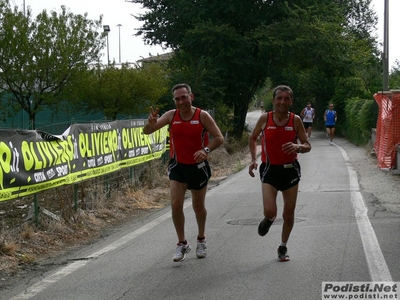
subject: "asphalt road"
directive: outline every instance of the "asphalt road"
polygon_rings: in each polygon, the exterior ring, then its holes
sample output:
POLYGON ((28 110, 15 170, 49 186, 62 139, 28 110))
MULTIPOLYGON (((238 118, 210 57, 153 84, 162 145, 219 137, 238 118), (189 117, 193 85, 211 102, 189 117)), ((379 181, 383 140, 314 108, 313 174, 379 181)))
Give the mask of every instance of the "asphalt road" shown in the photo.
MULTIPOLYGON (((288 245, 291 262, 278 262, 276 251, 280 241, 281 227, 282 197, 278 198, 278 218, 265 237, 257 236, 257 226, 262 217, 261 191, 259 177, 251 178, 246 168, 225 180, 208 192, 207 201, 208 216, 207 227, 208 254, 205 259, 197 259, 193 249, 184 263, 174 263, 172 260, 176 239, 168 207, 134 223, 113 235, 70 256, 59 262, 59 266, 33 279, 1 292, 0 299, 77 299, 81 300, 146 299, 246 299, 301 300, 320 299, 323 282, 400 282, 400 264, 396 261, 400 254, 398 234, 400 226, 399 215, 384 210, 380 211, 375 208, 376 198, 360 188, 358 175, 347 154, 348 149, 353 146, 348 143, 329 145, 322 132, 312 137, 312 151, 299 157, 302 170, 295 224, 288 245)), ((195 247, 196 225, 190 199, 185 204, 187 239, 195 247)), ((254 112, 248 119, 250 127, 261 112, 254 112)))

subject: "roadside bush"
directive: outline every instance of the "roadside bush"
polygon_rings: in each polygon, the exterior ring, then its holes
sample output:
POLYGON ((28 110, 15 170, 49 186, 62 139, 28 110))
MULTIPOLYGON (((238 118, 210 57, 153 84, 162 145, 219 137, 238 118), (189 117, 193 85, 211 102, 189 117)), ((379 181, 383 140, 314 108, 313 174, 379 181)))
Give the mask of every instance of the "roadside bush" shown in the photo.
POLYGON ((376 124, 376 120, 374 116, 374 99, 369 99, 351 98, 346 101, 345 111, 346 127, 345 125, 346 130, 341 132, 347 137, 347 139, 351 142, 356 145, 362 145, 367 144, 371 137, 371 130, 376 124))

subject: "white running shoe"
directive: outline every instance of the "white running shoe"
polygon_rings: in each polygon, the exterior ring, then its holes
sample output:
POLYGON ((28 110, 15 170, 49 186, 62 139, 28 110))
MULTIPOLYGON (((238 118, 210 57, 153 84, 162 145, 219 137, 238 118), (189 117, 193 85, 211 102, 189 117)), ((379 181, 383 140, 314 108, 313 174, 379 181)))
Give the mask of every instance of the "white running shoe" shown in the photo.
POLYGON ((186 254, 190 252, 191 248, 192 247, 188 244, 185 245, 181 243, 178 243, 177 246, 175 253, 173 257, 173 261, 176 262, 182 262, 185 260, 186 256, 186 254))
POLYGON ((201 241, 198 240, 197 243, 196 254, 198 258, 205 258, 207 253, 207 244, 205 239, 201 241))

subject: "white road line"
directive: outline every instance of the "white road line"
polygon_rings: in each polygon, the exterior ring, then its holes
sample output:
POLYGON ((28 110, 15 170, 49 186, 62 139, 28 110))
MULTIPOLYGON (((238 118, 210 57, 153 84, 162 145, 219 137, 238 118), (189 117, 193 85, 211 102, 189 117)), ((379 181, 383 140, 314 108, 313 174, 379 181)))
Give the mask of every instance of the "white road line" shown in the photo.
MULTIPOLYGON (((14 300, 29 299, 35 296, 53 284, 57 282, 66 276, 71 274, 75 271, 85 266, 91 259, 96 258, 108 252, 118 248, 125 244, 129 242, 153 228, 171 217, 171 213, 167 212, 151 222, 124 236, 116 241, 97 251, 87 256, 82 258, 82 260, 76 261, 48 276, 43 279, 35 284, 29 287, 23 292, 17 295, 9 300, 14 300)), ((187 202, 184 206, 184 209, 191 206, 191 202, 187 202)))
POLYGON ((345 159, 349 175, 350 182, 351 200, 355 210, 355 214, 361 238, 369 269, 371 280, 375 282, 380 281, 387 281, 391 282, 392 278, 373 228, 368 216, 368 209, 366 206, 359 187, 357 174, 350 162, 346 152, 341 146, 335 145, 340 151, 344 159, 345 159))

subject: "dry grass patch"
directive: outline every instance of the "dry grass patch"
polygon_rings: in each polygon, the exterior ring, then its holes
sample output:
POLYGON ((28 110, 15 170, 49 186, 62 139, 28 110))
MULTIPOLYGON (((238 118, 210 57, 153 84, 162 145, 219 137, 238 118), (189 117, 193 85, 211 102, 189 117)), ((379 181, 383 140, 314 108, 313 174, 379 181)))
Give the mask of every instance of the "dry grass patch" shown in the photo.
POLYGON ((2 255, 8 255, 10 256, 16 253, 19 248, 17 244, 13 242, 8 242, 4 240, 3 240, 0 245, 0 251, 2 255))

